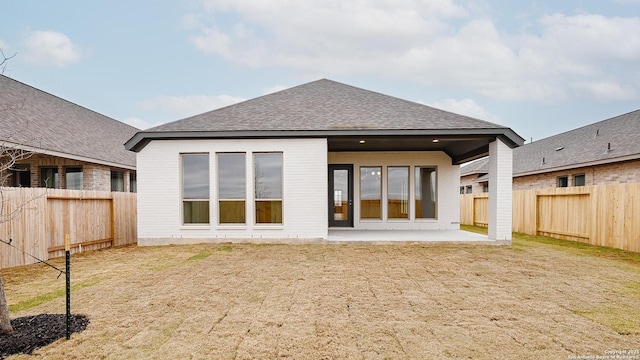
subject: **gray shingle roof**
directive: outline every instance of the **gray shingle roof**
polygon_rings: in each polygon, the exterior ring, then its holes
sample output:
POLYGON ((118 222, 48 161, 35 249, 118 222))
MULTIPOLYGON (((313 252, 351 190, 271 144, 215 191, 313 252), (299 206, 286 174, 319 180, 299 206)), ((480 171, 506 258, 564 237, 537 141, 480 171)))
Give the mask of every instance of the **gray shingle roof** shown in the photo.
POLYGON ((18 144, 68 155, 92 159, 99 163, 109 163, 118 164, 128 168, 134 168, 136 163, 136 155, 126 150, 123 144, 136 133, 138 129, 40 90, 0 74, 0 141, 18 144))
POLYGON ((143 149, 150 141, 175 139, 264 138, 311 137, 326 138, 329 151, 444 151, 456 165, 488 154, 489 143, 498 137, 511 147, 521 146, 524 140, 509 128, 481 120, 437 109, 431 107, 328 80, 322 79, 285 90, 139 132, 126 143, 126 148, 136 152, 143 149))
MULTIPOLYGON (((513 176, 520 176, 537 173, 541 173, 566 168, 576 168, 594 163, 609 163, 624 160, 630 157, 640 158, 640 109, 632 112, 618 116, 559 134, 536 141, 517 148, 513 149, 513 176)), ((488 173, 488 157, 461 167, 461 176, 488 173)))
POLYGON ((533 142, 515 149, 513 153, 514 160, 513 171, 514 175, 520 175, 537 172, 551 171, 556 168, 575 167, 595 162, 614 162, 629 156, 640 155, 640 109, 632 112, 618 116, 533 142), (609 144, 611 150, 607 151, 609 144))
POLYGON ((460 169, 460 176, 465 176, 475 174, 484 174, 488 173, 489 162, 489 158, 485 157, 464 165, 460 169))
POLYGON ((496 124, 453 113, 329 80, 323 79, 274 93, 149 129, 144 132, 208 131, 285 130, 309 131, 363 129, 382 129, 386 130, 407 129, 487 129, 507 128, 496 124))

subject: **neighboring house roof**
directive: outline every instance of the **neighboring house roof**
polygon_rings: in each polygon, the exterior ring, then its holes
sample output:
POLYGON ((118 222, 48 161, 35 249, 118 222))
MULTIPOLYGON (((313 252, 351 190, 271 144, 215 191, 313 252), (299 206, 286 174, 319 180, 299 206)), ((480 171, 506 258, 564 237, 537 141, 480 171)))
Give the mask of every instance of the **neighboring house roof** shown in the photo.
POLYGON ((481 183, 484 182, 488 182, 489 180, 489 174, 484 174, 473 180, 473 182, 481 183))
POLYGON ((489 173, 489 158, 485 157, 466 164, 460 167, 460 175, 465 176, 477 174, 481 175, 489 173))
POLYGON ((513 168, 514 176, 523 176, 531 174, 555 171, 567 169, 635 159, 640 159, 640 109, 632 112, 618 116, 533 142, 513 150, 514 159, 513 168))
MULTIPOLYGON (((356 136, 417 136, 414 142, 404 142, 407 147, 422 149, 428 145, 423 137, 427 135, 438 136, 445 141, 447 136, 470 135, 467 140, 478 140, 477 145, 470 142, 468 148, 460 147, 458 152, 448 149, 455 155, 468 158, 472 157, 471 153, 488 144, 487 138, 499 136, 512 147, 523 144, 523 139, 507 127, 441 110, 435 108, 328 80, 322 79, 278 92, 152 128, 139 133, 127 143, 127 148, 138 152, 150 141, 155 139, 214 138, 306 137, 328 137, 330 149, 334 147, 346 151, 355 149, 333 137, 356 136), (472 137, 477 134, 478 139, 472 137)), ((386 145, 392 148, 396 144, 386 139, 386 145)), ((446 145, 444 141, 438 147, 443 150, 446 145)))
POLYGON ((2 124, 0 128, 0 142, 10 146, 27 148, 34 152, 111 166, 134 169, 136 164, 136 156, 125 149, 123 144, 139 130, 133 127, 58 97, 0 74, 0 120, 2 124))
MULTIPOLYGON (((609 163, 629 160, 640 159, 640 110, 628 113, 549 137, 524 145, 513 150, 513 176, 515 177, 609 163)), ((488 157, 461 167, 461 176, 476 174, 481 176, 488 173, 488 157)))

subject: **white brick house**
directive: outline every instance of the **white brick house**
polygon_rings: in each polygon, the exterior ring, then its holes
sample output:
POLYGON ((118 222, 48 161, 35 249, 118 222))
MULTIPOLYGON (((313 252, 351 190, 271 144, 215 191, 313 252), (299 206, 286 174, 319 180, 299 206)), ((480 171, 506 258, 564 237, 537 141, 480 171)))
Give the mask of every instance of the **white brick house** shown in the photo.
POLYGON ((511 240, 511 149, 522 144, 523 140, 509 128, 327 80, 320 80, 140 132, 127 142, 126 148, 137 152, 138 194, 138 244, 143 245, 233 241, 272 242, 302 242, 310 240, 326 240, 330 229, 379 230, 459 230, 459 164, 491 153, 496 160, 494 177, 497 184, 493 218, 489 225, 493 240, 511 240))

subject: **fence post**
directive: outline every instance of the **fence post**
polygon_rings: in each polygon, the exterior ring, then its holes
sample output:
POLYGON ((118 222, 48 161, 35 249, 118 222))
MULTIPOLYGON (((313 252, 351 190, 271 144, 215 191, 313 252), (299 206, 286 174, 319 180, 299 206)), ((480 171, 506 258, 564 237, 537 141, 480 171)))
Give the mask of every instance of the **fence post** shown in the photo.
POLYGON ((66 266, 66 339, 69 340, 71 335, 71 314, 70 299, 71 301, 70 294, 71 294, 70 279, 70 235, 65 233, 65 244, 66 266))

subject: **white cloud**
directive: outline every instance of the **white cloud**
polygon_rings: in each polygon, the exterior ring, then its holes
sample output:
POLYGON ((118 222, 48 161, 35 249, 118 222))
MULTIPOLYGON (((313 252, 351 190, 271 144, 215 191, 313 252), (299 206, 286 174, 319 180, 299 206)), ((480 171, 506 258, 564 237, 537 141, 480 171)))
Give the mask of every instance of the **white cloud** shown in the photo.
POLYGON ((615 100, 630 100, 638 97, 638 92, 636 88, 630 84, 625 84, 603 81, 593 81, 591 82, 580 82, 571 84, 571 87, 576 90, 585 94, 589 95, 594 98, 602 101, 615 100))
POLYGON ((640 98, 640 76, 635 68, 640 59, 640 37, 630 35, 640 33, 640 17, 612 17, 590 14, 569 15, 553 14, 542 16, 521 30, 508 31, 497 28, 490 9, 472 1, 464 4, 450 0, 349 1, 241 0, 201 0, 202 13, 186 15, 185 21, 194 33, 189 40, 201 51, 239 64, 255 67, 282 67, 308 74, 327 76, 338 74, 365 74, 418 82, 441 87, 462 88, 496 99, 514 101, 531 100, 544 103, 561 102, 571 98, 592 98, 603 93, 575 83, 608 83, 622 90, 608 92, 609 99, 640 98))
POLYGON ((262 94, 265 95, 281 91, 286 89, 290 87, 288 87, 277 84, 275 85, 270 87, 263 90, 262 94))
POLYGON ((159 96, 144 100, 138 104, 138 107, 144 110, 158 110, 168 112, 176 116, 183 117, 191 116, 240 102, 246 100, 243 98, 226 95, 209 96, 205 95, 189 95, 187 96, 159 96))
POLYGON ((65 34, 54 31, 33 31, 28 34, 25 40, 24 46, 25 48, 24 59, 28 62, 36 65, 62 67, 69 64, 77 62, 81 59, 83 55, 81 49, 70 40, 65 34))
POLYGON ((141 119, 142 118, 134 117, 129 117, 124 119, 121 121, 139 129, 144 130, 155 126, 160 125, 160 122, 156 123, 141 119))
POLYGON ((468 116, 496 123, 500 121, 499 117, 491 113, 482 107, 473 100, 469 99, 456 100, 455 99, 448 98, 428 105, 439 109, 445 110, 459 114, 468 116))

